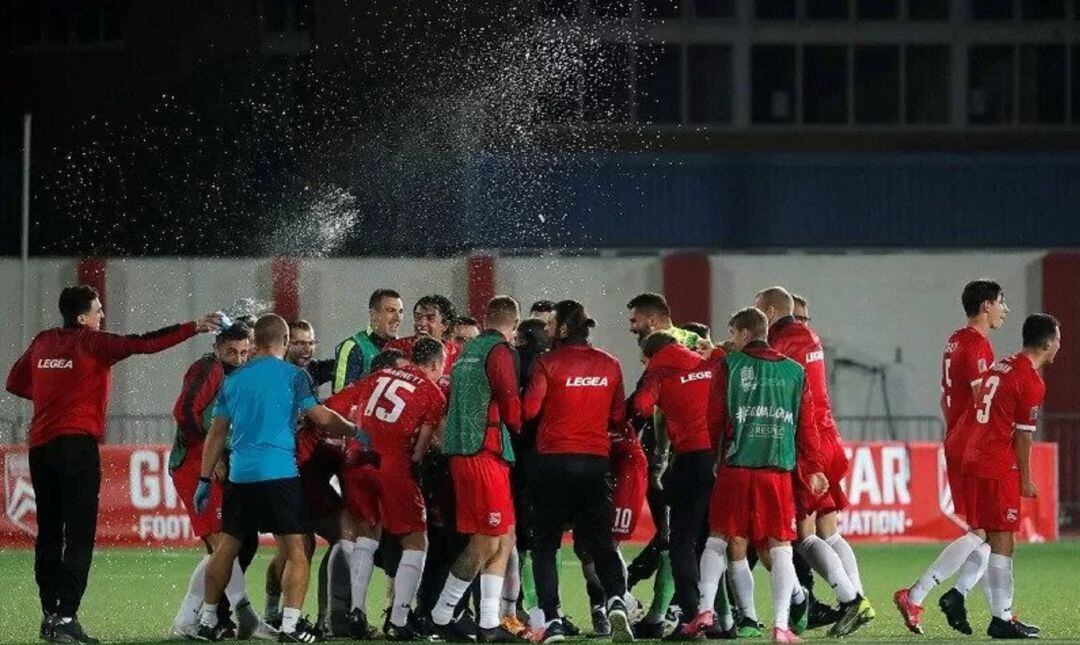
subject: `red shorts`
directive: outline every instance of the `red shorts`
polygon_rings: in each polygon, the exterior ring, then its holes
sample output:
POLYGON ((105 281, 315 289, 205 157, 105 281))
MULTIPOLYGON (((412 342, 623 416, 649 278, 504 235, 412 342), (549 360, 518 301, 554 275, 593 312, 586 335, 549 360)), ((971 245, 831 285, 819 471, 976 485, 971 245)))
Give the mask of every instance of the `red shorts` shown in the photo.
POLYGON ((379 525, 381 520, 378 492, 379 490, 378 471, 370 465, 348 467, 344 474, 343 489, 346 507, 353 516, 374 526, 379 525))
POLYGON ((377 491, 383 528, 392 535, 402 535, 427 531, 426 507, 420 487, 413 476, 409 464, 395 465, 383 461, 381 467, 376 472, 377 491))
POLYGON ((794 498, 791 473, 781 471, 724 466, 718 471, 710 502, 709 519, 710 531, 729 537, 744 537, 752 544, 759 545, 771 538, 780 541, 793 541, 796 535, 794 498))
POLYGON ((646 495, 648 483, 647 467, 638 466, 636 462, 629 462, 626 472, 620 472, 616 473, 614 490, 613 495, 614 519, 612 530, 612 538, 617 541, 628 539, 635 529, 640 516, 646 495))
POLYGON ((451 456, 450 468, 455 490, 457 532, 468 535, 478 534, 492 536, 500 536, 508 533, 515 523, 515 518, 509 476, 509 465, 499 457, 486 451, 470 456, 451 456))
POLYGON ((972 529, 980 529, 993 532, 1018 532, 1021 510, 1020 474, 1018 470, 1012 470, 1000 478, 988 478, 969 476, 964 477, 965 502, 968 522, 972 529))
POLYGON ((966 489, 967 477, 962 474, 963 462, 963 455, 950 455, 948 451, 945 451, 946 472, 947 476, 954 508, 954 513, 959 516, 967 516, 967 511, 966 500, 967 494, 966 489))
POLYGON ((211 493, 209 502, 203 513, 199 514, 194 511, 193 502, 201 470, 201 459, 199 454, 188 454, 186 458, 178 468, 170 472, 174 487, 189 516, 192 530, 197 537, 202 538, 222 531, 222 511, 223 489, 222 484, 216 481, 211 481, 211 493))
POLYGON ((308 517, 313 520, 337 516, 344 507, 344 502, 341 496, 330 483, 331 478, 338 473, 330 472, 316 464, 311 464, 300 468, 299 470, 308 517))
POLYGON ((830 464, 825 468, 825 474, 829 484, 829 488, 823 496, 816 496, 806 488, 803 482, 793 474, 793 482, 795 499, 796 515, 799 522, 812 513, 823 515, 844 510, 850 503, 840 483, 847 473, 848 460, 842 449, 838 446, 833 452, 830 464))

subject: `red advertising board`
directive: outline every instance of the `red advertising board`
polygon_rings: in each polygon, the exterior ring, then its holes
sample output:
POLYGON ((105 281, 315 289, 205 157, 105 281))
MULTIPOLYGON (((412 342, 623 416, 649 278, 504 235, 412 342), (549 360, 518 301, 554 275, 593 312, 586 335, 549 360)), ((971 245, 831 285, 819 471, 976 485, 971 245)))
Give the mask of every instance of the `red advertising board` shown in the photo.
MULTIPOLYGON (((839 516, 840 530, 851 539, 878 541, 917 541, 948 540, 959 536, 967 527, 955 516, 939 443, 855 443, 848 446, 852 466, 844 486, 853 505, 839 516)), ((101 447, 102 477, 97 543, 104 546, 135 545, 156 546, 191 545, 195 542, 186 513, 174 489, 167 470, 169 446, 106 445, 101 447)), ((0 546, 31 545, 36 531, 36 511, 25 446, 0 446, 4 480, 3 495, 4 514, 0 519, 0 546)), ((1048 542, 1057 538, 1057 445, 1037 442, 1032 450, 1032 468, 1040 494, 1037 500, 1024 500, 1020 540, 1048 542)), ((642 542, 650 538, 654 527, 646 507, 631 541, 642 542)))

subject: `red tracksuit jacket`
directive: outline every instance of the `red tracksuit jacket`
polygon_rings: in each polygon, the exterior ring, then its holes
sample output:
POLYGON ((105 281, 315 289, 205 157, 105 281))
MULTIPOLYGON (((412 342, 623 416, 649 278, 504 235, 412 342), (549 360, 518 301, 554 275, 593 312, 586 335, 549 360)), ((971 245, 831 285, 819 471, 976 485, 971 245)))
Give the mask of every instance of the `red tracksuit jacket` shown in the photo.
POLYGON ((104 436, 105 416, 111 380, 111 366, 133 354, 148 354, 158 352, 183 342, 197 333, 196 323, 188 322, 138 336, 122 336, 84 327, 51 329, 40 332, 12 368, 5 387, 11 394, 34 401, 34 411, 29 433, 29 444, 32 449, 62 435, 90 435, 100 442, 104 436))
POLYGON ((538 357, 534 363, 523 403, 523 416, 526 421, 541 415, 537 438, 537 451, 541 454, 588 454, 608 457, 610 450, 609 428, 617 427, 624 420, 626 408, 621 367, 613 356, 586 343, 576 343, 563 345, 538 357))
POLYGON ((715 448, 718 438, 710 436, 707 418, 708 402, 713 374, 711 363, 683 345, 677 343, 664 347, 651 358, 640 385, 633 397, 634 414, 651 418, 654 406, 659 406, 664 413, 667 431, 676 454, 715 448))

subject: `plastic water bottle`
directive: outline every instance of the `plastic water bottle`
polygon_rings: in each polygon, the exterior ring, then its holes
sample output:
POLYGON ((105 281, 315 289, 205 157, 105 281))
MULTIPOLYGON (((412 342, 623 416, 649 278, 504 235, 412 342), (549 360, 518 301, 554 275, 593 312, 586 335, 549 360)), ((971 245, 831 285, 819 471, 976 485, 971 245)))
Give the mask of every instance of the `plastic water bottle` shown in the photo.
POLYGON ((215 312, 220 319, 220 325, 219 329, 214 334, 219 334, 220 332, 229 328, 233 325, 232 321, 223 311, 219 311, 215 312))

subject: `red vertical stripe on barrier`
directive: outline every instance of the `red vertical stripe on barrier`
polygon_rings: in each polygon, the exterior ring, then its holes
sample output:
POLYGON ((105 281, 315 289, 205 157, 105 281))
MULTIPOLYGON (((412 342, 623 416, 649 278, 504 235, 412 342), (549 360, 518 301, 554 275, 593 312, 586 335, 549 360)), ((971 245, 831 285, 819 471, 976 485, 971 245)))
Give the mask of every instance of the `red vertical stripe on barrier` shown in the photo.
POLYGON ((1064 341, 1054 363, 1045 369, 1046 387, 1045 410, 1050 413, 1080 413, 1080 380, 1076 376, 1080 371, 1080 343, 1076 342, 1080 334, 1080 253, 1050 253, 1045 256, 1042 263, 1042 310, 1058 318, 1064 341))
POLYGON ((295 321, 298 317, 299 312, 298 275, 299 270, 298 261, 294 258, 278 257, 273 260, 271 266, 272 288, 274 307, 274 311, 288 321, 295 321))
MULTIPOLYGON (((76 277, 77 284, 87 285, 92 287, 98 292, 100 300, 104 306, 107 300, 107 260, 104 258, 81 258, 77 265, 76 277)), ((106 308, 106 315, 107 317, 108 312, 106 308)), ((108 319, 106 316, 106 323, 108 319)))
POLYGON ((689 322, 700 322, 711 326, 711 266, 707 255, 700 253, 682 253, 665 256, 662 261, 663 291, 671 309, 673 321, 677 324, 689 322))
POLYGON ((494 257, 482 255, 469 257, 467 261, 468 279, 468 299, 470 315, 482 323, 483 316, 488 303, 494 295, 494 257))

